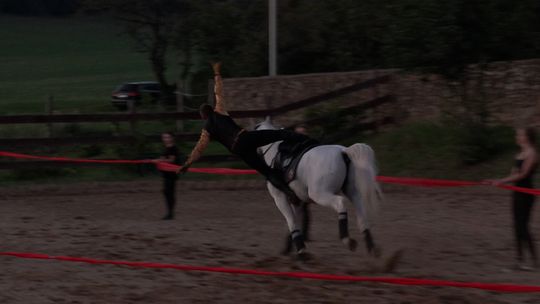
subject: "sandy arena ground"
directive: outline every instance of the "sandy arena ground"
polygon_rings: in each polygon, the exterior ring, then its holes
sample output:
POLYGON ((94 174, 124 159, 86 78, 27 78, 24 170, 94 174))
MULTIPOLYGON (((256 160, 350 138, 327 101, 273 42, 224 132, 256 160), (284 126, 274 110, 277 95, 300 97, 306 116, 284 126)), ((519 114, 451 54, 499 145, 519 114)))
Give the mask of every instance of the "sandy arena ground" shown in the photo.
MULTIPOLYGON (((399 249, 405 250, 394 273, 382 273, 382 262, 368 258, 362 241, 357 252, 350 252, 337 240, 337 216, 330 210, 313 205, 312 241, 307 245, 315 259, 302 263, 279 255, 286 232, 285 222, 260 182, 208 182, 201 184, 186 182, 179 184, 177 218, 173 221, 161 221, 165 206, 160 191, 160 181, 151 182, 97 183, 0 188, 0 250, 89 257, 99 259, 105 259, 290 271, 379 276, 392 276, 500 283, 540 285, 540 272, 506 271, 512 266, 514 254, 510 217, 509 192, 485 187, 445 189, 431 189, 396 186, 385 187, 387 198, 380 221, 374 231, 375 240, 381 245, 386 256, 399 249)), ((125 267, 0 257, 0 303, 120 303, 447 303, 540 303, 540 294, 506 294, 470 289, 405 286, 369 283, 332 282, 168 270, 140 269, 125 267)), ((533 233, 540 238, 539 210, 537 206, 533 219, 533 233)), ((351 235, 358 236, 355 223, 351 223, 351 235)))

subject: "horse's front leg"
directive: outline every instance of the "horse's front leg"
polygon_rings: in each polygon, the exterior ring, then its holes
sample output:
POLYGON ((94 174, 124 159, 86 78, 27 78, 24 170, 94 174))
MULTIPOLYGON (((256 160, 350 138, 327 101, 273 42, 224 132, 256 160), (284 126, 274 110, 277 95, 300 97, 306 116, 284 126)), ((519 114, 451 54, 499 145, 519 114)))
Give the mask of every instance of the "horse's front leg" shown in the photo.
MULTIPOLYGON (((302 214, 302 210, 301 206, 293 206, 289 203, 285 194, 277 189, 272 185, 268 183, 268 188, 270 193, 274 199, 277 207, 285 218, 289 229, 290 234, 289 238, 295 246, 297 254, 302 254, 305 249, 305 245, 300 223, 301 223, 302 214)), ((285 251, 291 248, 286 248, 283 253, 289 253, 285 251)))
MULTIPOLYGON (((292 206, 294 213, 296 223, 302 223, 302 228, 301 230, 304 241, 306 242, 309 240, 308 238, 310 222, 308 204, 310 203, 303 202, 299 205, 294 205, 292 206)), ((293 240, 289 232, 285 239, 285 244, 284 248, 281 253, 284 255, 288 255, 292 251, 293 247, 293 240)))

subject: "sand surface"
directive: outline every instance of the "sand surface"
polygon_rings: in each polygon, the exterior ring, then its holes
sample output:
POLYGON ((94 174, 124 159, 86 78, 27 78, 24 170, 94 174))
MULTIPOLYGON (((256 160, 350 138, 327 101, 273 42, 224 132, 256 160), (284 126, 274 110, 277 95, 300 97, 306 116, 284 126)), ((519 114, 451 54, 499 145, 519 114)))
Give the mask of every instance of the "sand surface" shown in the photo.
MULTIPOLYGON (((184 182, 179 184, 177 216, 173 221, 159 220, 164 212, 160 180, 143 182, 93 183, 15 187, 0 187, 0 250, 89 257, 99 259, 158 262, 191 265, 232 267, 281 271, 304 271, 321 273, 424 278, 480 282, 540 285, 540 272, 506 271, 513 265, 514 249, 508 191, 483 187, 444 189, 415 188, 398 186, 385 187, 387 201, 374 232, 375 241, 383 248, 384 257, 378 261, 368 257, 356 226, 351 222, 351 234, 361 240, 358 252, 349 252, 337 239, 337 216, 331 210, 312 205, 312 242, 307 244, 314 260, 302 262, 280 255, 286 232, 285 222, 260 182, 212 182, 202 183, 184 182), (381 266, 386 258, 400 248, 405 252, 393 273, 384 273, 381 266)), ((161 269, 137 269, 126 267, 0 257, 0 303, 248 303, 540 303, 540 294, 506 294, 470 289, 404 286, 370 283, 333 282, 194 272, 161 269)), ((540 208, 534 210, 532 232, 540 238, 540 208)))

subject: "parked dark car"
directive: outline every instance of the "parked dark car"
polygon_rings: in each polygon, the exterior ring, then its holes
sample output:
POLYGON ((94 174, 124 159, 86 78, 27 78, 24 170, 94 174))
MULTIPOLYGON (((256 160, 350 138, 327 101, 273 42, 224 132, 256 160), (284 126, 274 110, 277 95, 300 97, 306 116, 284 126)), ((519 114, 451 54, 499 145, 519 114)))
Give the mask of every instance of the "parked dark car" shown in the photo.
POLYGON ((145 81, 140 82, 130 82, 122 84, 115 89, 112 93, 112 100, 111 98, 112 105, 120 109, 127 109, 129 101, 133 101, 136 105, 140 105, 143 103, 155 103, 159 100, 161 93, 159 82, 145 81))

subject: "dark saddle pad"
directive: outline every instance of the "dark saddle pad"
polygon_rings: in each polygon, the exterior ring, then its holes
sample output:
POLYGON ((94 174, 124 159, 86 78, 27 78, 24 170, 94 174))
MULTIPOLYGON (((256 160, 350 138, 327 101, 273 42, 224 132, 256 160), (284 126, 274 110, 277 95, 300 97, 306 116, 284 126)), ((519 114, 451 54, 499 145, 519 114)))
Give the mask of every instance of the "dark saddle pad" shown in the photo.
POLYGON ((289 183, 295 179, 298 165, 302 157, 306 152, 315 147, 320 145, 320 143, 313 139, 308 139, 301 142, 291 142, 285 141, 280 144, 278 148, 278 152, 273 161, 272 166, 274 169, 280 171, 283 175, 286 182, 289 183))

